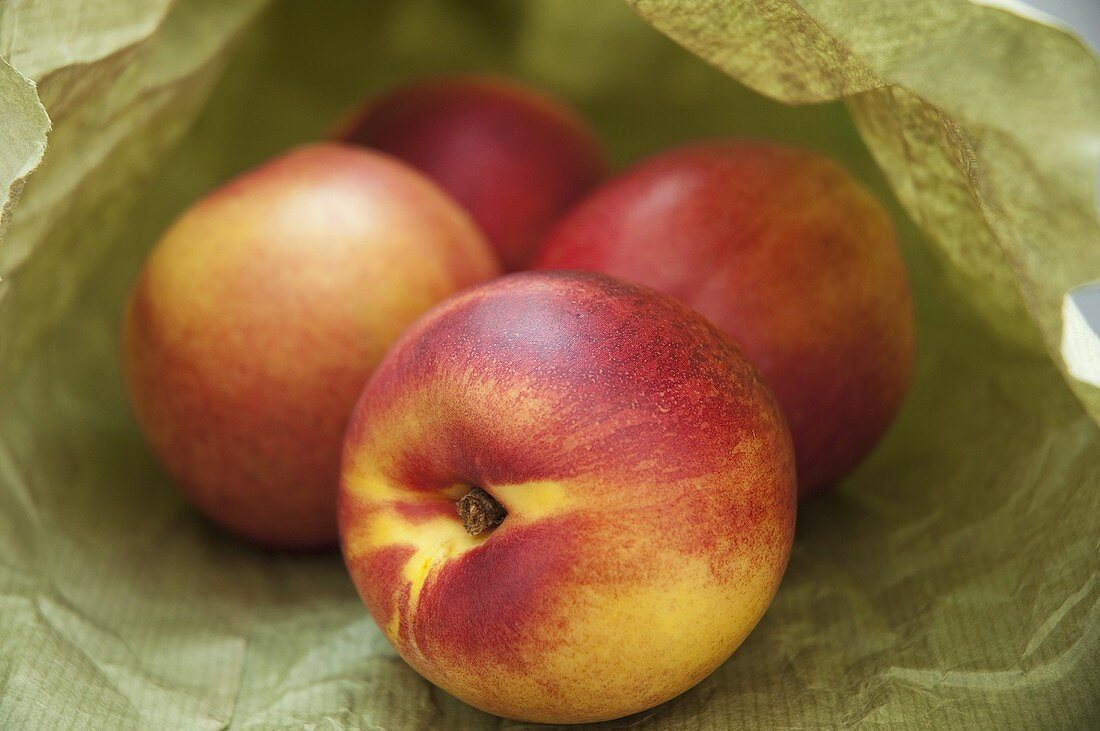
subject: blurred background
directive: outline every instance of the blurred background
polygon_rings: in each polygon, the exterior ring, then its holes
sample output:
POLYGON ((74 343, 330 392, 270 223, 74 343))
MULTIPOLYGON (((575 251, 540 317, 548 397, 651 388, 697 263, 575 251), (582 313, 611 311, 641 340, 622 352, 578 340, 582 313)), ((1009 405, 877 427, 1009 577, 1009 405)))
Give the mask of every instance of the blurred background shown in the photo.
MULTIPOLYGON (((1080 36, 1095 50, 1100 50, 1100 0, 1028 0, 1019 4, 1027 5, 1050 15, 1075 29, 1080 36)), ((998 2, 986 2, 985 4, 1010 8, 1017 4, 1014 0, 998 2)))
MULTIPOLYGON (((1095 52, 1100 53, 1100 0, 1030 0, 1018 3, 1014 0, 995 0, 984 4, 1019 10, 1019 5, 1026 5, 1048 15, 1073 29, 1095 52)), ((1100 167, 1097 169, 1097 190, 1096 195, 1098 212, 1100 209, 1100 167)), ((1042 18, 1049 23, 1051 18, 1042 18)))

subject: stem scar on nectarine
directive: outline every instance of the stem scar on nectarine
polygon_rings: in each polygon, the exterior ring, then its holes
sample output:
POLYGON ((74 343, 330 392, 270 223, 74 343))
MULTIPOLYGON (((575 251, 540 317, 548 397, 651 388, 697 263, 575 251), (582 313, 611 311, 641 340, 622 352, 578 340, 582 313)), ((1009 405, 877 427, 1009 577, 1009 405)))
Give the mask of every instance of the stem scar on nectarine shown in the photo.
POLYGON ((507 515, 506 509, 486 491, 479 487, 474 487, 457 502, 457 512, 463 523, 465 530, 472 535, 478 535, 501 524, 507 515))

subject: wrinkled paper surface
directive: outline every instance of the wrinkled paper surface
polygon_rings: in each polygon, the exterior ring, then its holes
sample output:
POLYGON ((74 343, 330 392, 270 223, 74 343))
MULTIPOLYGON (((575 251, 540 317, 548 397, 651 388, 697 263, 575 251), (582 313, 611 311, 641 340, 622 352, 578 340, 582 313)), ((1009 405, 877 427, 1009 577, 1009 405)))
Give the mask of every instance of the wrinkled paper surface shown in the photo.
POLYGON ((495 70, 555 89, 592 117, 620 166, 676 141, 738 133, 796 141, 834 154, 880 194, 894 216, 914 287, 920 356, 912 391, 898 423, 873 456, 832 494, 802 507, 792 563, 772 609, 734 657, 691 692, 651 712, 605 726, 656 729, 803 728, 1100 728, 1100 390, 1065 375, 1058 351, 1062 297, 1073 287, 1100 278, 1100 244, 1093 185, 1100 142, 1100 69, 1080 44, 1061 31, 961 0, 884 3, 867 0, 633 0, 631 8, 614 0, 461 3, 441 0, 311 3, 202 0, 0 0, 0 205, 0 728, 225 728, 470 729, 523 727, 479 713, 428 685, 394 655, 359 603, 337 556, 284 557, 247 546, 209 526, 184 504, 145 448, 124 402, 116 355, 118 312, 143 255, 175 213, 218 182, 284 148, 324 135, 340 111, 367 94, 410 76, 449 70, 495 70))

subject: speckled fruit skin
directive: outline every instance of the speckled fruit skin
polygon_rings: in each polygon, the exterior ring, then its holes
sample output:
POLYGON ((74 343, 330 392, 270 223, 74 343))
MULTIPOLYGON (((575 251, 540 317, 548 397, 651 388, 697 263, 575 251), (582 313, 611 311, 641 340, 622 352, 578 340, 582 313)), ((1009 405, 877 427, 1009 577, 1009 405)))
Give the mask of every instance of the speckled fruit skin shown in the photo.
POLYGON ((564 104, 530 88, 490 76, 448 76, 402 86, 366 104, 338 133, 341 139, 385 151, 424 171, 470 211, 509 270, 525 268, 547 230, 566 208, 606 174, 607 165, 602 149, 589 127, 564 104))
POLYGON ((914 318, 906 275, 889 219, 883 207, 839 165, 821 154, 791 146, 755 141, 721 141, 685 147, 654 156, 599 187, 577 205, 551 232, 535 260, 534 269, 590 269, 639 282, 679 298, 733 336, 770 385, 785 412, 794 439, 801 499, 814 495, 854 468, 885 433, 902 404, 914 361, 914 318))
POLYGON ((501 716, 527 721, 574 723, 623 717, 668 700, 702 680, 734 651, 767 609, 786 567, 794 529, 796 494, 792 446, 781 412, 754 369, 727 337, 685 306, 651 290, 595 273, 516 273, 469 291, 437 307, 402 336, 372 377, 350 421, 345 446, 340 503, 341 546, 352 578, 376 621, 402 656, 427 679, 472 705, 501 716), (509 511, 502 524, 480 536, 468 536, 456 514, 456 501, 472 486, 482 486, 509 511))
POLYGON ((360 391, 386 350, 406 326, 441 299, 499 273, 493 253, 468 216, 423 175, 381 154, 331 143, 298 149, 244 174, 195 203, 171 227, 149 255, 126 307, 122 330, 122 363, 135 414, 154 452, 191 501, 216 522, 257 543, 289 549, 315 549, 337 545, 336 498, 343 430, 360 391))

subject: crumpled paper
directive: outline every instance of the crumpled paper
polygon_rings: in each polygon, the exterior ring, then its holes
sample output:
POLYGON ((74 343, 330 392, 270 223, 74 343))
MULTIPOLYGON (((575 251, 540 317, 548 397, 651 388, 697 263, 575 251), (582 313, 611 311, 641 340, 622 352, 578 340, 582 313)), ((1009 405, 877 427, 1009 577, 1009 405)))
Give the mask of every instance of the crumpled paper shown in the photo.
POLYGON ((594 120, 619 165, 678 141, 733 133, 787 139, 833 153, 879 193, 894 215, 915 293, 920 353, 912 392, 896 426, 872 457, 833 493, 802 507, 791 566, 770 612, 734 657, 691 692, 647 714, 604 726, 655 729, 802 728, 1100 728, 1100 390, 1065 375, 1058 351, 1063 294, 1100 276, 1100 242, 1092 183, 1100 145, 1100 68, 1078 42, 1061 32, 998 9, 955 0, 879 3, 872 0, 647 0, 574 2, 291 2, 191 0, 0 3, 0 205, 0 728, 224 728, 471 729, 524 727, 476 711, 431 687, 395 656, 360 605, 336 555, 301 557, 261 552, 212 528, 183 503, 139 437, 123 397, 116 355, 118 312, 141 259, 168 221, 201 192, 283 148, 323 135, 338 112, 363 96, 409 76, 452 70, 499 70, 557 90, 594 120))

